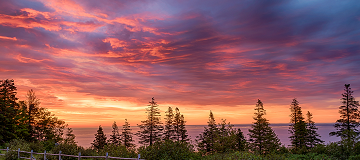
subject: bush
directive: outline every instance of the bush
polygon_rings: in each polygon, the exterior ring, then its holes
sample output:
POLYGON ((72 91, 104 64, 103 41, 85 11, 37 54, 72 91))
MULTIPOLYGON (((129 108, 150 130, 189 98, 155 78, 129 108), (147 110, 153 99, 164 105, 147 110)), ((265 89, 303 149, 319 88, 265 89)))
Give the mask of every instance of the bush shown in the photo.
MULTIPOLYGON (((6 147, 9 147, 9 150, 16 150, 14 151, 10 151, 5 154, 5 159, 8 160, 16 160, 18 157, 17 151, 19 147, 21 151, 31 151, 29 143, 23 140, 19 139, 14 139, 9 142, 6 147)), ((24 153, 20 153, 20 157, 25 157, 23 156, 30 157, 29 155, 24 153)))
POLYGON ((200 159, 201 157, 199 154, 194 152, 194 147, 190 144, 186 142, 174 142, 170 140, 165 140, 167 141, 162 141, 156 142, 151 146, 145 147, 143 146, 138 149, 139 154, 141 154, 141 158, 152 160, 189 160, 200 159))
POLYGON ((126 147, 122 145, 118 146, 113 144, 109 144, 104 146, 104 149, 100 150, 98 154, 101 156, 102 156, 106 155, 106 152, 110 154, 108 155, 114 157, 131 158, 137 158, 137 153, 136 155, 135 149, 130 148, 126 148, 126 147))
POLYGON ((238 152, 228 153, 216 153, 205 156, 201 159, 208 160, 220 160, 218 159, 225 160, 237 160, 242 159, 257 160, 261 160, 266 159, 260 155, 254 154, 255 153, 246 152, 242 152, 236 151, 238 152))
MULTIPOLYGON (((60 143, 59 145, 55 146, 51 152, 54 154, 58 154, 61 150, 61 154, 72 155, 78 155, 79 151, 79 147, 75 144, 70 144, 60 143)), ((75 160, 78 158, 72 157, 67 157, 63 156, 62 158, 61 156, 61 159, 66 160, 75 160)), ((46 158, 51 159, 58 159, 58 156, 49 156, 46 158)))

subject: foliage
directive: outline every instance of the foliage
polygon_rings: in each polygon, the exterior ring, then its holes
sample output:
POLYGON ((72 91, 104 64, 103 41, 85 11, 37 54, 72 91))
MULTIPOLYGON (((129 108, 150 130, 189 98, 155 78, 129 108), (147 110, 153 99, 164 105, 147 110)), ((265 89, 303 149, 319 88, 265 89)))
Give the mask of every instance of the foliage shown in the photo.
POLYGON ((125 120, 125 124, 123 125, 122 132, 121 137, 122 135, 122 144, 127 148, 131 148, 135 147, 135 144, 133 143, 134 141, 132 138, 132 134, 131 130, 132 130, 130 127, 130 125, 127 120, 126 118, 125 120))
POLYGON ((278 149, 280 146, 280 141, 277 137, 277 136, 269 125, 270 124, 267 119, 263 117, 266 113, 266 111, 263 107, 263 103, 259 100, 258 101, 255 110, 256 110, 254 118, 255 122, 254 123, 251 127, 253 129, 249 129, 250 145, 250 149, 255 152, 261 154, 267 154, 273 151, 278 149))
POLYGON ((306 139, 306 145, 308 148, 312 148, 318 144, 325 142, 320 139, 317 137, 321 137, 317 132, 318 128, 315 126, 315 122, 311 120, 313 119, 312 114, 308 111, 306 115, 307 116, 306 125, 307 134, 306 139))
POLYGON ((290 118, 291 116, 290 123, 289 131, 291 134, 290 139, 292 146, 295 151, 304 147, 305 145, 306 147, 307 133, 306 124, 303 117, 301 107, 299 106, 299 102, 294 98, 290 106, 291 113, 290 118))
POLYGON ((73 132, 72 128, 67 128, 67 131, 65 136, 66 136, 64 140, 64 143, 67 144, 75 144, 76 145, 75 137, 76 139, 76 137, 73 133, 73 132))
POLYGON ((181 141, 176 141, 167 140, 163 141, 158 141, 156 142, 152 145, 147 147, 143 146, 138 149, 138 152, 141 156, 141 158, 153 160, 184 160, 199 159, 200 155, 195 152, 194 153, 194 148, 190 143, 181 141))
POLYGON ((121 143, 121 135, 119 134, 119 130, 117 125, 115 121, 114 122, 112 125, 112 130, 113 128, 112 133, 110 136, 110 138, 107 143, 109 144, 120 145, 121 143))
POLYGON ((27 119, 26 114, 23 108, 20 108, 19 104, 16 102, 19 98, 16 98, 17 90, 16 86, 14 84, 14 80, 10 80, 6 79, 7 80, 1 80, 0 83, 0 139, 0 144, 5 144, 3 143, 8 142, 12 139, 21 138, 27 138, 29 134, 27 129, 26 120, 27 119))
POLYGON ((135 149, 133 148, 128 148, 123 145, 120 145, 108 144, 103 147, 105 148, 99 151, 98 155, 106 155, 107 152, 110 155, 108 156, 116 157, 133 158, 137 157, 137 154, 135 149))
POLYGON ((31 140, 35 140, 33 139, 34 133, 34 127, 36 124, 36 119, 39 115, 39 110, 40 100, 36 97, 35 93, 32 89, 28 91, 26 97, 27 99, 24 104, 25 104, 26 110, 28 114, 27 116, 28 118, 29 135, 31 140))
POLYGON ((175 138, 178 141, 189 141, 188 134, 185 125, 186 122, 183 115, 180 112, 178 107, 176 107, 175 110, 173 125, 174 130, 175 134, 174 140, 175 138))
POLYGON ((147 144, 151 145, 155 142, 161 140, 162 132, 163 128, 162 123, 160 120, 160 114, 158 106, 154 99, 153 97, 152 100, 148 106, 150 106, 146 109, 148 114, 147 116, 147 120, 143 121, 141 121, 142 123, 141 125, 137 125, 140 127, 140 131, 136 134, 139 138, 140 139, 139 142, 141 144, 147 144))
POLYGON ((166 113, 164 120, 165 118, 165 124, 163 136, 163 140, 171 140, 169 139, 173 140, 175 138, 176 140, 175 134, 174 123, 175 125, 174 120, 174 116, 172 107, 168 107, 168 110, 164 113, 166 113))
POLYGON ((345 84, 345 90, 344 88, 345 93, 342 94, 343 98, 341 98, 342 102, 343 105, 339 107, 339 112, 341 115, 341 119, 337 120, 335 125, 333 126, 338 130, 335 132, 328 133, 332 136, 342 137, 345 138, 350 139, 355 136, 356 137, 360 134, 356 128, 359 126, 359 121, 358 121, 360 117, 358 109, 359 103, 358 101, 355 101, 355 99, 352 95, 353 92, 350 87, 350 84, 345 84), (351 134, 355 132, 355 135, 351 134))
POLYGON ((98 150, 103 149, 104 147, 107 143, 106 144, 106 139, 107 139, 105 134, 104 134, 103 129, 100 124, 98 131, 97 129, 97 133, 95 135, 95 141, 94 139, 93 143, 91 143, 94 148, 98 150))
POLYGON ((208 127, 205 127, 203 132, 198 136, 196 137, 199 139, 196 139, 199 152, 203 154, 207 154, 215 152, 215 145, 218 132, 218 130, 213 113, 210 110, 208 125, 208 127))

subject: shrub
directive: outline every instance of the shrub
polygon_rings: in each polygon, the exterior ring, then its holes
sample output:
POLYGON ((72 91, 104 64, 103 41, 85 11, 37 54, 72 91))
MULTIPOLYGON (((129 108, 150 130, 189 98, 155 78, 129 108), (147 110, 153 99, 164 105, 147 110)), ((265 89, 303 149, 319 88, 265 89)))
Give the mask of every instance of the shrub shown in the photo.
POLYGON ((190 144, 186 142, 174 142, 170 140, 167 140, 163 141, 156 142, 151 146, 144 147, 144 146, 140 147, 138 150, 139 154, 141 154, 141 158, 143 158, 151 160, 189 160, 200 159, 200 155, 194 152, 194 147, 190 144))

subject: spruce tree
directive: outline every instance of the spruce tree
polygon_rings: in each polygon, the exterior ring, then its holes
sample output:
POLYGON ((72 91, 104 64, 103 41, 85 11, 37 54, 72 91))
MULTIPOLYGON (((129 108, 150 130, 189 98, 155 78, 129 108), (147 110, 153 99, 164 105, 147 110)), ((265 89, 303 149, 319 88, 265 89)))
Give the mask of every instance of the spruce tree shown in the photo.
POLYGON ((167 111, 166 110, 165 114, 166 112, 165 123, 164 131, 163 136, 164 134, 163 139, 166 140, 170 140, 170 139, 172 140, 177 137, 175 137, 174 122, 174 116, 173 111, 171 107, 169 107, 167 111))
POLYGON ((108 141, 109 144, 113 144, 113 145, 117 146, 121 145, 121 135, 119 134, 119 130, 117 125, 115 121, 114 121, 112 125, 112 134, 110 135, 110 139, 108 141))
POLYGON ((206 123, 208 123, 208 127, 205 127, 203 132, 198 136, 196 137, 199 138, 195 141, 197 141, 198 149, 199 151, 204 153, 204 154, 208 153, 212 153, 215 152, 215 145, 218 135, 218 130, 213 113, 210 110, 209 121, 206 123))
POLYGON ((17 102, 18 98, 16 97, 17 91, 17 89, 15 85, 13 80, 5 79, 7 80, 1 80, 0 83, 0 145, 11 140, 11 139, 20 138, 27 138, 29 134, 28 131, 28 125, 26 124, 27 118, 28 117, 24 117, 24 112, 23 108, 21 108, 17 102))
POLYGON ((185 125, 186 122, 183 115, 180 113, 179 108, 176 107, 175 110, 173 125, 174 129, 174 138, 171 138, 178 141, 189 141, 188 134, 185 125))
POLYGON ((270 124, 267 119, 262 116, 266 115, 266 111, 263 107, 263 103, 259 100, 258 101, 255 110, 256 110, 255 115, 253 118, 255 121, 253 125, 250 127, 253 129, 249 129, 249 134, 250 147, 253 151, 261 154, 265 154, 269 153, 274 150, 278 149, 280 146, 280 141, 277 136, 269 125, 271 125, 270 124))
POLYGON ((28 116, 28 125, 30 137, 33 137, 34 135, 34 128, 36 124, 36 117, 38 117, 40 101, 36 96, 34 91, 32 89, 28 91, 26 96, 27 100, 26 101, 28 116))
POLYGON ((132 135, 130 125, 127 120, 126 118, 125 120, 125 124, 123 125, 122 132, 121 137, 122 135, 122 139, 121 139, 123 144, 126 148, 130 148, 135 147, 134 140, 132 139, 132 135))
POLYGON ((306 141, 307 133, 306 124, 303 117, 301 107, 299 106, 299 102, 294 98, 290 106, 291 113, 290 118, 291 116, 290 123, 290 127, 289 127, 291 135, 289 138, 291 139, 291 143, 294 148, 295 149, 299 149, 306 146, 306 141))
POLYGON ((147 111, 147 120, 143 121, 141 121, 142 123, 141 125, 137 125, 140 127, 140 131, 135 135, 139 136, 139 143, 142 144, 149 144, 150 146, 157 141, 161 140, 161 139, 163 128, 162 124, 160 120, 160 114, 158 106, 153 97, 152 100, 148 106, 147 111))
POLYGON ((65 136, 66 136, 64 140, 64 142, 65 144, 76 145, 77 142, 75 140, 76 137, 74 133, 73 135, 73 129, 71 128, 67 128, 67 131, 65 136))
POLYGON ((350 87, 350 84, 345 84, 345 87, 344 91, 346 91, 342 94, 343 98, 341 98, 342 102, 343 105, 339 107, 339 112, 341 115, 341 119, 337 120, 335 125, 333 126, 335 127, 337 131, 328 133, 331 136, 335 136, 340 137, 345 140, 350 142, 351 141, 355 141, 358 135, 359 135, 359 130, 358 132, 357 128, 359 125, 359 121, 360 117, 358 109, 359 103, 359 102, 354 100, 356 99, 352 96, 353 92, 350 87))
POLYGON ((103 129, 100 124, 98 131, 97 129, 97 133, 95 135, 95 141, 94 139, 93 143, 91 143, 94 148, 98 150, 101 149, 103 149, 106 144, 106 139, 107 139, 105 134, 104 134, 103 129))
POLYGON ((307 129, 307 131, 306 144, 308 148, 312 148, 316 146, 318 144, 325 142, 320 139, 317 137, 321 137, 317 132, 318 128, 315 126, 315 122, 311 120, 313 119, 312 114, 308 111, 306 115, 307 117, 306 123, 307 129))
POLYGON ((237 151, 245 151, 247 143, 244 135, 240 128, 238 128, 235 134, 236 136, 235 143, 236 141, 236 147, 237 151))

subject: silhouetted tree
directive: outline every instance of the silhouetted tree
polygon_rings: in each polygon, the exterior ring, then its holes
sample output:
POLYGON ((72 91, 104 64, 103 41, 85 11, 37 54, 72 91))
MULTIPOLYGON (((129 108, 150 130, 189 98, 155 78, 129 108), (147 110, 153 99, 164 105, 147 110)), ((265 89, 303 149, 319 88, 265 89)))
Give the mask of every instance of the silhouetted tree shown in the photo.
POLYGON ((2 144, 16 138, 25 138, 29 135, 26 122, 27 118, 24 113, 25 110, 22 109, 17 102, 18 98, 16 98, 17 90, 16 86, 14 84, 14 80, 10 80, 6 79, 7 80, 1 80, 0 83, 0 144, 2 144))
POLYGON ((153 97, 152 100, 148 106, 150 106, 146 109, 148 114, 147 116, 147 120, 143 121, 141 121, 142 123, 141 125, 137 125, 140 127, 140 131, 135 135, 139 136, 139 143, 141 144, 145 144, 149 143, 149 145, 151 145, 155 142, 161 140, 162 132, 163 128, 162 124, 160 120, 160 115, 161 117, 159 110, 161 110, 157 108, 158 106, 153 97))
POLYGON ((121 145, 121 135, 119 134, 119 130, 117 125, 115 121, 114 121, 112 125, 112 134, 111 134, 109 139, 108 142, 110 144, 116 145, 117 146, 121 145))
POLYGON ((127 148, 135 147, 135 144, 133 143, 134 141, 132 138, 132 134, 131 132, 130 125, 127 120, 126 118, 125 120, 125 124, 123 125, 122 132, 122 139, 121 139, 124 146, 127 148))
POLYGON ((177 107, 175 109, 174 119, 173 123, 175 135, 174 136, 172 139, 174 139, 178 141, 189 141, 188 134, 185 125, 186 122, 183 115, 182 115, 177 107))
POLYGON ((50 112, 45 108, 39 108, 35 122, 34 131, 34 135, 33 135, 37 140, 42 141, 52 140, 56 142, 61 142, 63 139, 64 130, 67 126, 63 120, 59 120, 55 115, 50 112))
POLYGON ((215 152, 215 145, 218 134, 218 130, 213 113, 210 110, 208 125, 208 127, 205 127, 203 132, 198 136, 196 137, 199 138, 195 141, 197 141, 198 149, 199 151, 204 153, 204 154, 208 153, 212 153, 215 152))
POLYGON ((106 139, 107 139, 105 134, 104 134, 103 129, 100 124, 98 131, 97 129, 97 133, 95 135, 95 141, 94 139, 93 143, 91 143, 94 148, 100 150, 98 149, 103 149, 104 147, 107 143, 106 144, 106 139))
POLYGON ((291 143, 295 150, 306 146, 306 141, 307 133, 306 124, 303 117, 301 107, 299 106, 299 102, 294 98, 290 106, 291 113, 290 118, 291 116, 290 123, 290 127, 289 127, 291 135, 289 138, 291 139, 291 143))
POLYGON ((321 137, 317 132, 318 128, 315 126, 315 122, 311 120, 313 119, 312 114, 308 111, 306 115, 307 117, 306 123, 307 125, 307 131, 306 144, 308 148, 312 148, 316 146, 318 144, 325 142, 320 139, 317 137, 321 137))
POLYGON ((236 141, 236 147, 238 151, 245 151, 246 147, 247 147, 247 143, 243 133, 239 127, 235 133, 236 135, 235 143, 236 141))
POLYGON ((163 139, 166 140, 170 140, 170 139, 172 140, 177 137, 175 137, 174 122, 174 116, 173 111, 171 107, 169 107, 167 111, 164 113, 166 113, 165 118, 165 124, 164 131, 163 135, 164 135, 163 139))
POLYGON ((270 124, 267 119, 263 117, 266 113, 266 111, 263 107, 263 103, 259 100, 258 101, 255 110, 256 110, 255 115, 253 118, 255 121, 253 125, 250 127, 253 129, 249 129, 249 135, 248 133, 250 140, 250 149, 254 151, 261 154, 266 154, 270 152, 279 148, 280 146, 280 141, 277 137, 277 136, 269 125, 270 124))
POLYGON ((335 125, 334 126, 337 130, 338 131, 328 133, 331 136, 335 136, 339 137, 339 136, 343 139, 349 141, 355 141, 357 136, 359 135, 359 130, 358 132, 357 128, 359 125, 359 119, 360 117, 358 109, 359 103, 358 101, 355 101, 355 99, 352 95, 353 92, 350 87, 350 84, 345 84, 345 88, 344 91, 346 91, 342 94, 343 98, 341 98, 342 102, 343 105, 339 107, 339 112, 341 115, 341 119, 337 120, 335 125))
POLYGON ((64 140, 64 143, 67 144, 76 145, 77 142, 75 140, 76 137, 74 133, 73 135, 73 129, 71 128, 67 128, 66 136, 64 140))
POLYGON ((34 127, 36 124, 36 117, 38 117, 40 101, 36 96, 34 91, 32 89, 28 91, 26 97, 27 98, 26 102, 25 102, 27 106, 28 118, 28 124, 30 137, 33 137, 34 135, 34 127))

